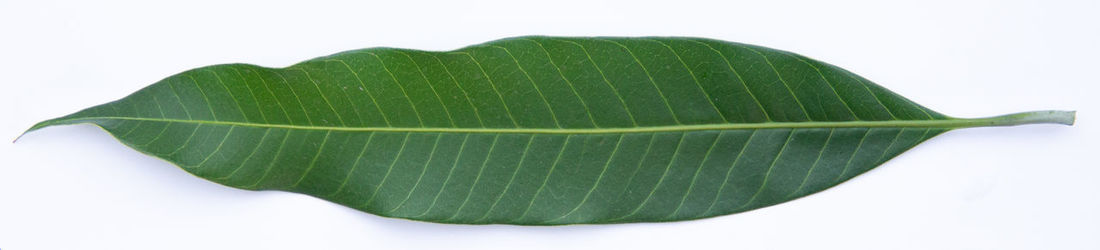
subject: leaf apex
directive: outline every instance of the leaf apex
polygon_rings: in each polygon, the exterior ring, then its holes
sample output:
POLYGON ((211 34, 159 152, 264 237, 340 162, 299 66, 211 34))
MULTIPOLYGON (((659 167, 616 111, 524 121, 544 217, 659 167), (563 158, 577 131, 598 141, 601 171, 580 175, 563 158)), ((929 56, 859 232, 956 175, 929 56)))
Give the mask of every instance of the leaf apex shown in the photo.
POLYGON ((15 143, 26 134, 30 132, 52 125, 47 123, 52 120, 46 120, 48 121, 44 121, 37 123, 29 128, 23 132, 12 141, 12 143, 15 143))

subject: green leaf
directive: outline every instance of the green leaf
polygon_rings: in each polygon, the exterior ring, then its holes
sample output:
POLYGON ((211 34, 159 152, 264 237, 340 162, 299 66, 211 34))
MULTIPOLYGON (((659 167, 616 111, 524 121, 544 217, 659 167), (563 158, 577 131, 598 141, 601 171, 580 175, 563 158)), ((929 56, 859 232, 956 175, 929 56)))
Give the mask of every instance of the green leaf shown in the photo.
POLYGON ((588 38, 522 37, 483 43, 447 53, 387 48, 355 50, 313 59, 283 69, 241 64, 216 65, 190 70, 167 78, 122 99, 37 124, 28 131, 59 124, 91 123, 102 127, 125 144, 141 152, 172 162, 194 175, 223 185, 250 190, 282 190, 306 194, 381 216, 445 223, 496 223, 533 225, 678 221, 736 213, 780 203, 823 190, 869 170, 925 140, 954 128, 1042 123, 1073 124, 1073 112, 1041 111, 978 119, 956 119, 929 110, 843 69, 792 53, 750 45, 696 38, 588 38))

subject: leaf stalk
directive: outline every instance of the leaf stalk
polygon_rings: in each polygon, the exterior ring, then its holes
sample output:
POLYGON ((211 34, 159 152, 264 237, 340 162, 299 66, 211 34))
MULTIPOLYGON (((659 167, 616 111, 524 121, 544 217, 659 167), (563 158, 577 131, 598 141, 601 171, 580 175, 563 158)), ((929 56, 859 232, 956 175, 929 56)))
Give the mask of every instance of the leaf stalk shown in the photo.
POLYGON ((977 127, 1000 126, 1011 126, 1031 124, 1052 124, 1073 125, 1075 121, 1075 115, 1076 111, 1064 111, 1049 110, 1045 111, 1039 111, 1023 112, 983 118, 965 119, 960 119, 966 121, 965 127, 977 127))

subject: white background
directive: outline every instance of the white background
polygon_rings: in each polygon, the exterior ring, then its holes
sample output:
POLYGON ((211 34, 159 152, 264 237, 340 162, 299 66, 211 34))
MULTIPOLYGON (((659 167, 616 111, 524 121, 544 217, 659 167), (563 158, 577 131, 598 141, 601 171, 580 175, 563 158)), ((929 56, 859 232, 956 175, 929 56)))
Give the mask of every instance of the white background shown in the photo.
POLYGON ((493 249, 686 249, 709 248, 788 249, 1100 249, 1100 173, 1097 116, 1100 69, 1100 3, 1096 1, 685 1, 538 1, 428 2, 397 0, 383 2, 190 0, 164 4, 152 1, 0 1, 0 138, 13 139, 33 123, 119 98, 171 74, 203 65, 236 62, 282 67, 298 61, 346 50, 380 46, 444 50, 506 37, 523 35, 614 36, 697 36, 756 44, 792 51, 844 67, 935 110, 962 118, 1043 109, 1078 109, 1078 125, 1071 127, 1048 125, 958 130, 939 136, 868 173, 822 193, 764 209, 710 219, 673 223, 547 227, 446 225, 382 218, 302 195, 279 192, 251 192, 229 188, 191 176, 172 165, 131 150, 91 125, 53 127, 29 134, 16 143, 0 143, 0 249, 387 249, 412 248, 493 249))

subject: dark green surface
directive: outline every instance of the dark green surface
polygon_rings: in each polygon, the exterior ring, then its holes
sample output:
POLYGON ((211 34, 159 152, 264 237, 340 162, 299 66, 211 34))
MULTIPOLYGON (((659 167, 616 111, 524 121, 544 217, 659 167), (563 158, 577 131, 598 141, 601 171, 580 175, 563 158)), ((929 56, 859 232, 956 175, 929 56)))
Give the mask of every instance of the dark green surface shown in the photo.
POLYGON ((167 160, 200 177, 232 187, 254 190, 282 190, 307 194, 378 215, 447 223, 570 224, 685 220, 734 213, 777 204, 825 189, 869 170, 921 142, 953 128, 1040 122, 1064 122, 1066 113, 1050 112, 971 120, 953 119, 922 107, 843 69, 787 52, 743 44, 693 38, 573 38, 523 37, 490 42, 446 53, 384 48, 364 49, 313 59, 280 70, 242 64, 208 66, 171 76, 125 98, 36 125, 31 130, 56 124, 95 123, 135 150, 167 160))

